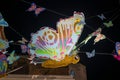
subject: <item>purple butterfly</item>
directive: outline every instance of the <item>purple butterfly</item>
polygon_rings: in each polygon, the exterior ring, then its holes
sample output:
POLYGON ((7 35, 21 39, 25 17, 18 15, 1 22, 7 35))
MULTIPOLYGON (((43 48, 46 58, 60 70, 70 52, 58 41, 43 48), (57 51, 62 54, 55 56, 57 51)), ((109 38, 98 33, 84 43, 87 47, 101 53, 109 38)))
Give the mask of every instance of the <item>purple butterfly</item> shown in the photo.
POLYGON ((116 52, 114 52, 113 57, 119 61, 120 61, 120 42, 116 42, 115 46, 116 52))
POLYGON ((29 48, 27 46, 23 44, 24 45, 21 45, 22 54, 23 53, 25 53, 29 51, 29 48))
POLYGON ((42 7, 36 7, 38 6, 34 3, 30 4, 32 5, 26 10, 30 12, 33 11, 35 11, 35 15, 38 16, 38 14, 39 14, 46 9, 42 7))

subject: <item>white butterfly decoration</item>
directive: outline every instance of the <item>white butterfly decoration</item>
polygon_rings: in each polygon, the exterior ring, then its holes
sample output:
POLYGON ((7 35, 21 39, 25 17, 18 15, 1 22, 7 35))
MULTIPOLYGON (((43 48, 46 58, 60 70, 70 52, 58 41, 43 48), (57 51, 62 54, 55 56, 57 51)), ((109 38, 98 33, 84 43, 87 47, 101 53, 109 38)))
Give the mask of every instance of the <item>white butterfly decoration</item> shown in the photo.
POLYGON ((94 44, 100 41, 101 40, 105 39, 106 37, 106 36, 100 33, 99 33, 94 40, 94 44))
POLYGON ((59 61, 64 59, 65 55, 69 55, 73 48, 77 42, 83 30, 85 22, 85 18, 83 13, 81 12, 82 13, 76 12, 75 11, 73 16, 66 19, 62 19, 58 22, 57 23, 57 30, 54 29, 49 27, 44 27, 40 28, 40 30, 35 33, 31 35, 31 40, 30 45, 31 43, 33 48, 34 46, 34 49, 30 48, 30 54, 32 55, 36 55, 36 57, 50 59, 54 60, 59 61))
POLYGON ((86 52, 87 57, 90 58, 94 57, 95 55, 95 50, 91 51, 93 52, 86 52))

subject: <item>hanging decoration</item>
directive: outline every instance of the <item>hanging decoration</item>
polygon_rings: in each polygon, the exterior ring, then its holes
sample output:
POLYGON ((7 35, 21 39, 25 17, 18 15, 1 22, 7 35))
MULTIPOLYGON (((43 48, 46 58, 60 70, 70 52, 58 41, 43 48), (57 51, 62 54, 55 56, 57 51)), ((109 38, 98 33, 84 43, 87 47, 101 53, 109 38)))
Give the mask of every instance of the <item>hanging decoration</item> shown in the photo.
POLYGON ((103 15, 105 14, 99 14, 101 15, 96 15, 102 20, 103 20, 107 18, 103 15))
POLYGON ((46 9, 42 7, 36 7, 38 6, 34 3, 30 4, 32 5, 26 10, 30 12, 33 11, 34 11, 35 15, 37 16, 46 9))
POLYGON ((108 28, 113 26, 113 25, 112 21, 108 21, 110 22, 104 22, 103 24, 108 28))
POLYGON ((90 58, 91 58, 95 56, 95 50, 95 49, 91 51, 93 52, 86 52, 87 57, 90 58))

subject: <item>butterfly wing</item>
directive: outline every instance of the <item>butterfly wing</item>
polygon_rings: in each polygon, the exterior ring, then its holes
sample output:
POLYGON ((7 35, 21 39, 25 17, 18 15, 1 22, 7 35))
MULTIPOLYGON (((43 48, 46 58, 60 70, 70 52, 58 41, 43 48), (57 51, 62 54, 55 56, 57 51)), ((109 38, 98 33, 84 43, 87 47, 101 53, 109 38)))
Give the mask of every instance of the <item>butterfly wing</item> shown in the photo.
POLYGON ((9 26, 7 22, 3 19, 1 19, 0 22, 0 26, 8 27, 9 26))
POLYGON ((59 52, 58 45, 58 40, 59 42, 58 34, 55 32, 57 31, 49 27, 42 27, 37 33, 33 34, 32 35, 31 43, 34 47, 34 49, 30 48, 30 52, 31 52, 33 56, 34 54, 38 57, 43 58, 49 58, 53 59, 53 57, 57 56, 58 53, 59 55, 60 50, 59 52))
POLYGON ((35 14, 36 16, 41 13, 41 12, 45 10, 45 8, 40 7, 35 9, 35 14))
POLYGON ((74 16, 67 19, 61 19, 57 24, 57 29, 59 37, 59 47, 61 51, 61 54, 64 54, 67 55, 65 54, 69 55, 75 45, 79 38, 81 34, 85 23, 84 20, 84 15, 85 14, 81 13, 74 12, 74 16))
POLYGON ((37 6, 35 3, 30 4, 32 5, 26 10, 30 12, 35 10, 37 6))
POLYGON ((9 43, 7 41, 0 39, 0 50, 7 49, 9 47, 9 43))
POLYGON ((8 27, 9 25, 8 24, 4 19, 1 13, 0 14, 0 26, 4 27, 8 27))
POLYGON ((120 56, 120 42, 116 42, 115 47, 117 54, 118 55, 120 56))

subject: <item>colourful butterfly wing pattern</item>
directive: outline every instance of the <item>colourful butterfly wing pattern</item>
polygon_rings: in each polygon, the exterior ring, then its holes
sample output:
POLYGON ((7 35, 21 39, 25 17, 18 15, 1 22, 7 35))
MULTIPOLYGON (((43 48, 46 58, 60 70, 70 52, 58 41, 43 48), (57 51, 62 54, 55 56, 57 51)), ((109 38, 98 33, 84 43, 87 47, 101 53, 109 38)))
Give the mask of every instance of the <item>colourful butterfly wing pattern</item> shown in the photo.
POLYGON ((36 57, 50 59, 58 61, 60 61, 64 59, 65 55, 69 55, 72 50, 80 37, 81 34, 83 30, 85 22, 84 23, 85 18, 84 20, 84 15, 81 11, 81 13, 74 12, 74 15, 72 17, 65 19, 61 19, 61 20, 57 22, 57 30, 54 29, 49 27, 43 27, 38 31, 37 32, 32 34, 31 39, 31 43, 29 44, 33 45, 34 49, 30 48, 30 54, 32 55, 36 55, 36 57))

